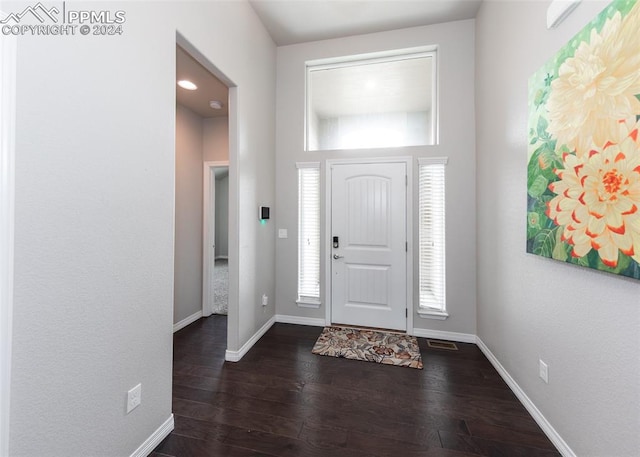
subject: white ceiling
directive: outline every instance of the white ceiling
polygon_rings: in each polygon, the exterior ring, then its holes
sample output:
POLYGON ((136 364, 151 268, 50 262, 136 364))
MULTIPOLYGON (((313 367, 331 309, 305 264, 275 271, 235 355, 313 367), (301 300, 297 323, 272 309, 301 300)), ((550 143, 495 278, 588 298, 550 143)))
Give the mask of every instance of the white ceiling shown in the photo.
POLYGON ((198 86, 197 90, 187 90, 176 85, 176 98, 178 103, 190 109, 204 118, 223 117, 228 116, 228 88, 192 57, 188 53, 178 46, 176 46, 176 82, 183 79, 187 79, 198 86), (209 104, 213 99, 222 102, 222 109, 216 110, 211 108, 209 104))
POLYGON ((280 46, 312 41, 356 35, 431 24, 474 18, 482 0, 263 0, 248 0, 269 32, 275 43, 280 46))

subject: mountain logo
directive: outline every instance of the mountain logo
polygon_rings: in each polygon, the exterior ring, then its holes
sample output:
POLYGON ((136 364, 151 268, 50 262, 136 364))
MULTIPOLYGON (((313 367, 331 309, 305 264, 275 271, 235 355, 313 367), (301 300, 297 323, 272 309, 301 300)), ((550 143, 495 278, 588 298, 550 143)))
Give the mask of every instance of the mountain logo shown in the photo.
POLYGON ((40 1, 34 6, 29 6, 20 13, 11 13, 4 19, 0 20, 0 24, 7 24, 11 20, 19 24, 23 17, 30 13, 32 15, 41 23, 45 22, 47 17, 55 23, 59 22, 57 16, 60 12, 58 8, 54 7, 47 9, 40 1))

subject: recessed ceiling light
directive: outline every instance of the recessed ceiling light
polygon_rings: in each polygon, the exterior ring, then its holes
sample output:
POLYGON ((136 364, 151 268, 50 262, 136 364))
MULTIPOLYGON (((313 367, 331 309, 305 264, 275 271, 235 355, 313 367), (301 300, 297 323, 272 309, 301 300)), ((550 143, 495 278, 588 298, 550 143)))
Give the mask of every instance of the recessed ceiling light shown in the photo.
POLYGON ((179 80, 177 83, 179 86, 187 90, 196 90, 197 88, 197 86, 192 82, 188 80, 179 80))
POLYGON ((213 100, 209 102, 210 107, 213 109, 220 110, 222 107, 223 106, 222 102, 215 100, 213 100))

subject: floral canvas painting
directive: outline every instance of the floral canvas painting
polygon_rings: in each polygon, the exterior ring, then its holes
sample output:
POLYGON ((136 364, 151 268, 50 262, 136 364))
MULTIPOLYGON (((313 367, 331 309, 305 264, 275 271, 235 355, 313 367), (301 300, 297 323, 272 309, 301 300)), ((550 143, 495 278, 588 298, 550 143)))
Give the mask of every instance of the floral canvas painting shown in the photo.
POLYGON ((640 0, 617 0, 612 3, 569 42, 529 80, 529 133, 527 187, 527 252, 557 260, 633 278, 640 280, 640 0))

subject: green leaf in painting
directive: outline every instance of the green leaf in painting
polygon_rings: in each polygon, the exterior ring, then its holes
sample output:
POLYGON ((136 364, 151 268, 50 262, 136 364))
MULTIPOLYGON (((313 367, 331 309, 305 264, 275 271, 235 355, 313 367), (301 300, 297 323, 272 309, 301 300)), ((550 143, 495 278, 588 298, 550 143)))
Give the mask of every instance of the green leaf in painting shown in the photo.
POLYGON ((528 190, 529 195, 534 198, 540 197, 547 189, 549 183, 548 179, 541 175, 538 175, 535 179, 531 185, 528 190))
POLYGON ((539 165, 539 159, 540 155, 544 148, 545 147, 540 147, 534 151, 530 159, 528 164, 527 177, 527 187, 530 187, 533 183, 537 176, 539 176, 541 172, 539 165))
POLYGON ((536 212, 528 212, 527 218, 528 222, 528 225, 533 228, 540 228, 540 215, 536 212))
POLYGON ((581 266, 588 267, 590 267, 589 257, 586 255, 585 256, 577 258, 576 263, 581 266))
POLYGON ((562 261, 566 261, 568 257, 569 246, 562 240, 562 232, 563 232, 561 228, 556 230, 555 245, 552 252, 552 258, 562 261))
POLYGON ((538 214, 539 228, 548 228, 550 229, 555 227, 553 220, 549 219, 546 214, 548 202, 553 198, 546 194, 535 200, 533 207, 531 209, 538 214))
POLYGON ((561 158, 563 154, 557 154, 556 149, 557 139, 552 139, 550 135, 546 132, 545 140, 545 144, 547 151, 548 156, 551 160, 558 161, 562 164, 561 158))
POLYGON ((547 229, 541 230, 535 238, 533 244, 533 253, 542 256, 546 257, 551 258, 555 246, 556 232, 558 229, 557 227, 551 230, 547 229))
POLYGON ((542 215, 546 215, 547 207, 547 203, 553 199, 553 197, 549 195, 544 195, 539 198, 536 201, 533 209, 542 215))
POLYGON ((538 164, 537 159, 541 153, 542 153, 545 148, 545 145, 541 145, 543 146, 538 147, 533 153, 529 161, 529 166, 537 166, 538 164))
POLYGON ((546 96, 546 89, 538 89, 538 90, 535 95, 534 99, 534 103, 536 107, 540 107, 545 101, 547 97, 546 96))
POLYGON ((559 168, 561 169, 561 167, 558 167, 556 162, 552 162, 540 171, 540 175, 546 178, 548 182, 553 182, 558 180, 559 179, 555 171, 555 170, 559 168))
POLYGON ((542 228, 540 224, 541 216, 538 212, 532 211, 533 212, 528 212, 527 217, 527 239, 531 239, 535 237, 542 228))
POLYGON ((569 256, 567 260, 570 263, 581 266, 585 267, 589 267, 590 262, 589 261, 588 255, 586 255, 582 257, 575 257, 571 254, 573 247, 569 252, 569 256))
POLYGON ((540 116, 538 121, 537 128, 537 133, 539 137, 546 138, 549 136, 547 132, 548 123, 546 119, 544 117, 540 116))

